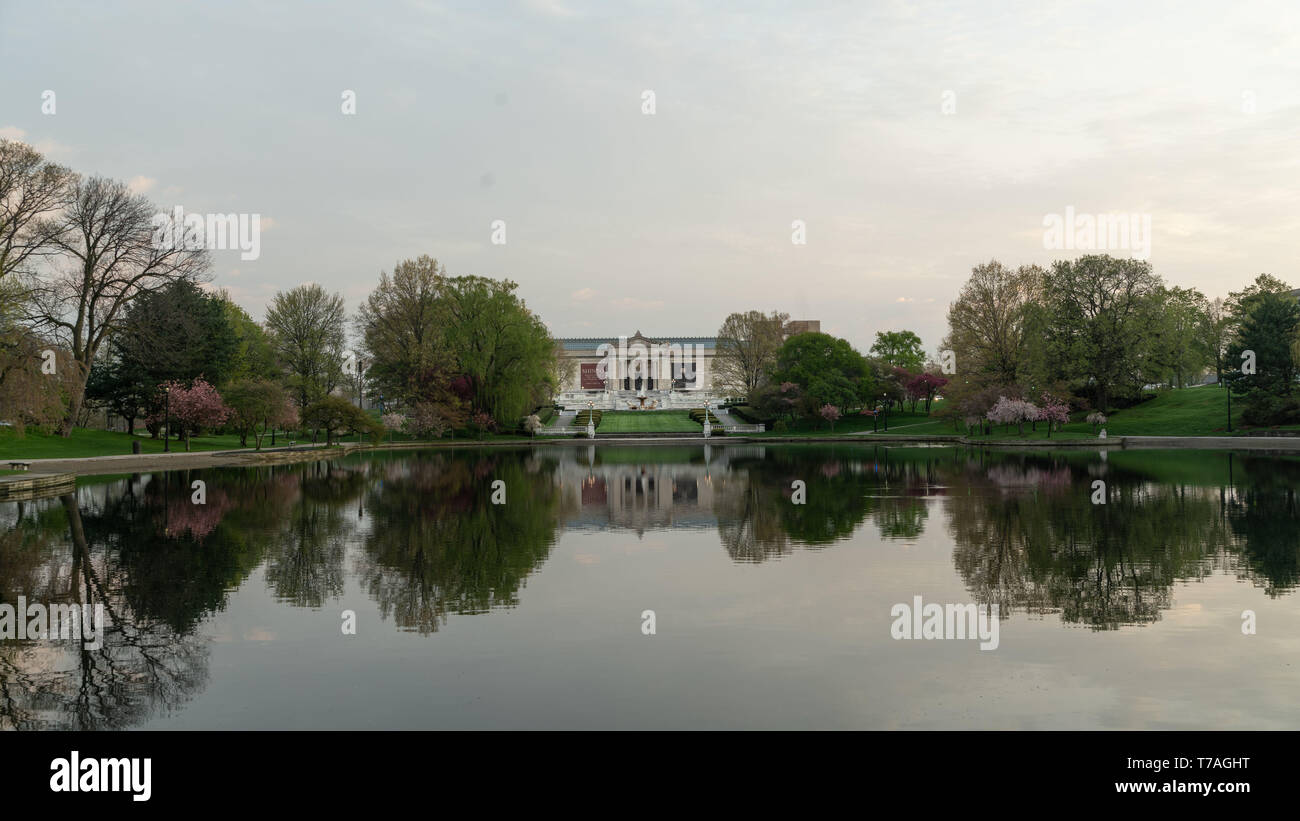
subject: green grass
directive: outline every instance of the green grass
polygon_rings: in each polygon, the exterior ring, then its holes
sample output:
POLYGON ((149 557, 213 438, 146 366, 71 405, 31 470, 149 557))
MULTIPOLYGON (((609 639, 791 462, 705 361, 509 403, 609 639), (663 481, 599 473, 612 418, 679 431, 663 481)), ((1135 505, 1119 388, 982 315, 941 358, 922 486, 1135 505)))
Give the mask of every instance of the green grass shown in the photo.
MULTIPOLYGON (((1105 427, 1109 436, 1217 436, 1230 435, 1227 430, 1227 398, 1223 389, 1215 385, 1166 391, 1141 405, 1111 413, 1105 427)), ((950 420, 931 419, 917 424, 900 423, 895 425, 891 416, 890 435, 960 435, 950 420)), ((1052 439, 1089 439, 1097 437, 1092 427, 1083 420, 1084 414, 1076 414, 1074 420, 1052 433, 1052 439)), ((992 435, 977 437, 995 440, 1028 439, 1047 439, 1046 432, 1042 425, 1032 432, 1027 424, 1023 438, 1014 427, 995 426, 992 435)), ((1243 425, 1240 419, 1241 402, 1233 401, 1232 435, 1247 435, 1264 430, 1243 425)), ((1281 426, 1273 429, 1300 429, 1300 426, 1281 426)))
POLYGON ((687 411, 607 411, 602 415, 599 427, 600 433, 649 432, 675 432, 693 433, 701 431, 701 425, 691 420, 687 411))
MULTIPOLYGON (((768 422, 766 433, 753 435, 793 436, 823 436, 832 434, 831 426, 823 420, 818 420, 820 425, 809 419, 799 419, 792 423, 786 419, 787 429, 783 432, 773 431, 774 422, 768 422)), ((834 423, 834 435, 868 432, 873 432, 873 422, 871 417, 853 414, 842 418, 834 423)), ((918 423, 933 424, 936 420, 931 420, 922 411, 917 413, 893 411, 888 414, 888 420, 891 432, 895 426, 912 425, 918 423)), ((950 422, 947 433, 952 433, 950 422)))
MULTIPOLYGON (((0 429, 0 461, 53 458, 79 458, 110 455, 128 455, 132 453, 132 441, 140 441, 143 453, 162 453, 164 446, 163 440, 123 433, 86 429, 75 429, 69 438, 29 429, 20 439, 11 428, 0 429)), ((239 437, 235 435, 206 435, 193 437, 191 451, 227 450, 239 448, 239 437)), ((184 441, 173 441, 171 445, 172 452, 185 450, 184 441)))

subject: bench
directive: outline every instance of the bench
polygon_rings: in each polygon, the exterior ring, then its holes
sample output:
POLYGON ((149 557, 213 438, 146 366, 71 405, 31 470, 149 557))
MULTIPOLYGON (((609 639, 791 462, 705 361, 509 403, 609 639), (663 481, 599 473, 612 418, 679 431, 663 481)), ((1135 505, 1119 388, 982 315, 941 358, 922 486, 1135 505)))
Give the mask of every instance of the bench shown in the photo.
POLYGON ((12 461, 8 463, 11 470, 24 471, 28 471, 32 463, 23 461, 12 461))

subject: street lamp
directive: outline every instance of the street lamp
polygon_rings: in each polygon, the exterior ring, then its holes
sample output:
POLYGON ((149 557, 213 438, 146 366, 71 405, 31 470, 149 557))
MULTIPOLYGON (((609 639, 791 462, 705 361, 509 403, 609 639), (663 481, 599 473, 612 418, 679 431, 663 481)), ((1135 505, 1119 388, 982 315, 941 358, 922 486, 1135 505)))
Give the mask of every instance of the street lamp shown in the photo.
POLYGON ((1231 385, 1225 380, 1225 385, 1227 397, 1227 432, 1232 432, 1231 400, 1231 385))
POLYGON ((884 431, 888 432, 888 395, 887 393, 882 395, 882 403, 883 413, 884 431))
POLYGON ((170 384, 165 387, 165 428, 164 451, 170 453, 170 384))
POLYGON ((588 399, 588 420, 586 428, 586 434, 589 439, 594 439, 595 435, 594 412, 594 402, 588 399))

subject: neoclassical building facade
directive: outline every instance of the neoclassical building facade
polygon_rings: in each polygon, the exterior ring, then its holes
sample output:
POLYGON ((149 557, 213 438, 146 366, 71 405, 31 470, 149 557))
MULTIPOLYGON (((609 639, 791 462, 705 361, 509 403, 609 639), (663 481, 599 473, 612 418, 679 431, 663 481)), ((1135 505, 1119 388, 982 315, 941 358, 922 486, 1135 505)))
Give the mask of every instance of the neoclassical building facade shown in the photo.
MULTIPOLYGON (((637 330, 632 336, 565 338, 557 339, 558 355, 569 365, 564 370, 567 375, 558 398, 563 403, 590 403, 595 407, 619 409, 632 404, 644 410, 691 406, 721 398, 721 388, 714 380, 714 363, 717 352, 717 337, 650 337, 637 330)), ((786 337, 805 332, 821 330, 818 320, 796 320, 787 324, 786 337)))
POLYGON ((568 377, 560 392, 569 397, 584 395, 603 398, 620 394, 709 393, 713 390, 712 363, 716 353, 716 339, 712 337, 648 337, 638 330, 630 336, 610 337, 565 338, 557 339, 560 357, 570 365, 566 370, 568 377))

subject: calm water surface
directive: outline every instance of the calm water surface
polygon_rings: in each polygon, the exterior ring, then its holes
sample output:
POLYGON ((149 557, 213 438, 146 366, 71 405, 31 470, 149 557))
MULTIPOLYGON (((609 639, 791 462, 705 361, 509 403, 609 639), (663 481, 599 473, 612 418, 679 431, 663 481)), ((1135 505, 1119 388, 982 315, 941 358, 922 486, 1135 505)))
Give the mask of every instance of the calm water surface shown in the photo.
POLYGON ((85 480, 74 496, 0 506, 0 601, 102 601, 110 623, 103 649, 83 652, 70 642, 0 640, 0 728, 1300 728, 1300 620, 1295 588, 1300 579, 1300 459, 1184 451, 1009 453, 956 448, 748 446, 568 447, 382 453, 307 465, 186 471, 85 480), (918 595, 928 602, 999 604, 1000 647, 982 652, 975 641, 897 641, 890 637, 891 608, 918 595), (207 482, 206 505, 190 502, 195 479, 207 482), (1096 479, 1107 484, 1108 504, 1091 503, 1096 479), (1244 610, 1256 613, 1257 634, 1242 635, 1244 610), (341 632, 346 609, 356 612, 356 636, 341 632), (645 609, 656 614, 656 635, 641 633, 645 609), (795 480, 806 483, 807 503, 790 501, 795 480), (505 482, 506 504, 491 503, 495 480, 505 482))

